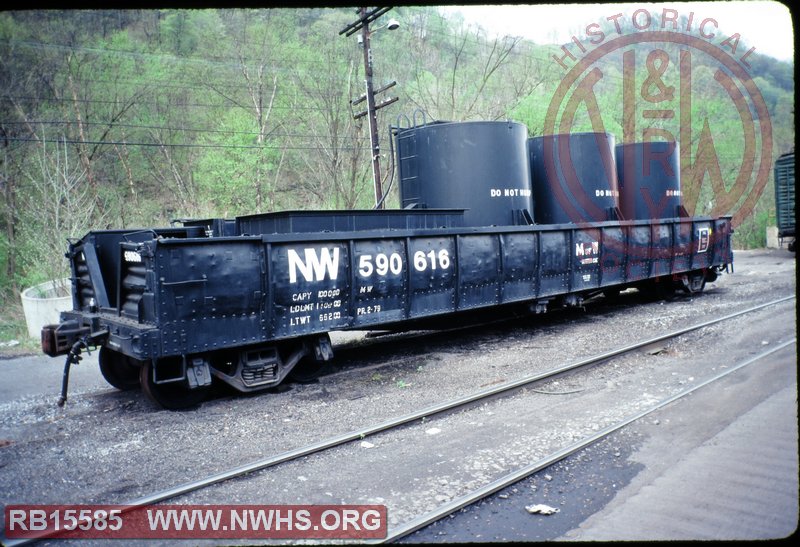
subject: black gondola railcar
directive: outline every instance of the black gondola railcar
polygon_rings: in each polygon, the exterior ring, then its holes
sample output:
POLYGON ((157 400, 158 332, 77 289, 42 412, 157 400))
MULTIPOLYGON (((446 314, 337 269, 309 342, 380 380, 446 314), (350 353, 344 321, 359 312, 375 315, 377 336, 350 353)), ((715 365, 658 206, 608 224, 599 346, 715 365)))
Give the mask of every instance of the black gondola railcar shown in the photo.
MULTIPOLYGON (((686 217, 673 210, 659 218, 535 224, 529 148, 524 131, 511 122, 434 123, 396 130, 402 196, 417 208, 399 210, 279 212, 225 219, 184 221, 182 228, 94 231, 70 244, 68 256, 72 265, 73 310, 62 313, 61 322, 42 329, 42 347, 49 356, 68 354, 66 370, 84 346, 100 346, 99 364, 105 378, 120 390, 140 385, 148 396, 162 406, 178 409, 202 401, 214 378, 243 391, 263 390, 281 383, 302 359, 322 362, 333 357, 329 331, 401 327, 421 318, 514 303, 524 303, 541 312, 549 305, 575 305, 595 294, 659 282, 697 292, 732 262, 730 217, 686 217), (480 148, 496 142, 505 139, 500 160, 480 148), (486 168, 487 157, 494 158, 496 168, 486 168)), ((611 146, 608 166, 613 168, 613 139, 598 139, 599 146, 611 146)), ((609 195, 599 190, 605 204, 609 195)))

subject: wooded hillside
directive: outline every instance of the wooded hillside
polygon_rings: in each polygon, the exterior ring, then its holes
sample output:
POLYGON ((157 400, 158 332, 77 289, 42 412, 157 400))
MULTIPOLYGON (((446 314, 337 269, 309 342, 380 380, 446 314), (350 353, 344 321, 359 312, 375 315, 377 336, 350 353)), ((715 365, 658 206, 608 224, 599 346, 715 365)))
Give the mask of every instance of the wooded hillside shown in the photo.
MULTIPOLYGON (((75 11, 25 11, 0 13, 0 130, 3 136, 0 163, 0 303, 12 303, 21 288, 66 273, 65 238, 82 236, 88 229, 164 225, 176 218, 225 217, 278 210, 370 208, 374 203, 367 119, 352 116, 364 107, 349 102, 364 92, 363 53, 355 37, 340 37, 339 31, 357 18, 353 9, 327 9, 75 11)), ((541 46, 519 38, 496 38, 432 7, 402 7, 388 13, 403 25, 396 31, 381 30, 371 38, 376 88, 396 79, 397 85, 385 94, 399 96, 399 101, 379 111, 383 173, 390 178, 389 125, 422 112, 427 120, 513 120, 525 123, 533 136, 542 129, 547 108, 564 72, 552 58, 561 45, 541 46)), ((692 65, 693 86, 705 91, 693 101, 693 123, 698 136, 709 119, 724 178, 737 171, 741 160, 741 121, 714 83, 714 68, 700 60, 692 65)), ((770 110, 776 155, 794 148, 794 85, 792 64, 754 55, 751 70, 770 110)), ((621 89, 622 59, 608 59, 603 68, 605 80, 597 88, 605 129, 622 141, 621 89)), ((738 246, 763 244, 764 227, 775 212, 770 184, 752 214, 736 229, 738 246)), ((697 213, 715 211, 714 194, 709 184, 697 195, 697 213)), ((577 119, 578 129, 593 129, 588 117, 577 119)), ((387 207, 397 207, 396 186, 387 200, 387 207)), ((671 59, 678 59, 677 47, 664 46, 671 59)))

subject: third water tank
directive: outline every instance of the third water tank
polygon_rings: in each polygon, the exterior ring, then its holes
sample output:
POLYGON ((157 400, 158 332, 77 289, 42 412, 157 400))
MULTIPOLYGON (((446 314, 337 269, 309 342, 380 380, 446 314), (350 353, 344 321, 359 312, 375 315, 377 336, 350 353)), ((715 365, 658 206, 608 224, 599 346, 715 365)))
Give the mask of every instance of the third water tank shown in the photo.
POLYGON ((680 177, 679 146, 678 142, 639 142, 616 146, 616 159, 620 190, 620 207, 623 217, 630 220, 640 220, 656 218, 673 218, 682 216, 682 195, 680 177))

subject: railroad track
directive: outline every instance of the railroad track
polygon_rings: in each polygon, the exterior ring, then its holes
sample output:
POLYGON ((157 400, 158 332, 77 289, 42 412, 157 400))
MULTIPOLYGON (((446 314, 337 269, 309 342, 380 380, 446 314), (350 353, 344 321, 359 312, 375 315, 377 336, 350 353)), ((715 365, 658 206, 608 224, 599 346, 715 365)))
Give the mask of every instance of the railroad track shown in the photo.
MULTIPOLYGON (((355 430, 314 443, 239 466, 120 504, 128 511, 162 502, 236 478, 295 460, 354 441, 360 441, 369 436, 395 429, 432 416, 480 402, 573 371, 588 367, 627 353, 775 305, 795 299, 792 295, 732 313, 631 344, 625 347, 605 352, 539 373, 501 384, 455 399, 373 425, 355 430)), ((797 341, 793 339, 732 367, 717 375, 667 398, 644 410, 600 430, 595 433, 532 464, 503 477, 471 493, 444 504, 435 511, 411 520, 389 531, 388 536, 381 542, 390 542, 406 536, 468 505, 486 497, 598 441, 625 426, 702 387, 719 379, 797 341)), ((50 537, 43 536, 35 539, 2 541, 4 546, 19 546, 50 537)))
MULTIPOLYGON (((452 340, 451 334, 467 333, 470 339, 481 335, 494 336, 495 332, 490 329, 496 325, 504 332, 519 325, 520 320, 536 328, 544 326, 550 330, 568 326, 571 322, 597 319, 600 312, 620 313, 628 307, 654 302, 651 298, 634 291, 630 294, 622 294, 611 300, 603 296, 597 296, 585 301, 582 308, 584 312, 591 309, 591 314, 578 313, 580 308, 557 308, 544 314, 532 315, 529 309, 517 308, 516 312, 512 304, 504 311, 496 311, 494 315, 487 318, 485 314, 466 313, 458 325, 446 328, 422 328, 405 331, 370 331, 363 339, 346 341, 335 347, 336 358, 315 375, 315 379, 332 378, 349 375, 356 371, 372 371, 396 366, 398 360, 384 361, 387 353, 386 346, 391 343, 393 354, 414 356, 419 352, 419 340, 430 342, 434 348, 440 343, 449 344, 452 340)), ((714 290, 705 290, 704 295, 714 294, 714 290)), ((682 294, 676 297, 677 301, 688 296, 682 294)), ((401 363, 405 358, 399 357, 401 363)))
POLYGON ((700 389, 768 356, 796 343, 796 337, 739 363, 728 369, 700 383, 685 389, 652 405, 645 409, 616 422, 596 432, 533 463, 501 477, 479 489, 439 506, 436 510, 422 515, 388 531, 386 538, 382 539, 379 543, 389 543, 407 536, 463 508, 486 498, 532 475, 605 438, 626 426, 700 389))

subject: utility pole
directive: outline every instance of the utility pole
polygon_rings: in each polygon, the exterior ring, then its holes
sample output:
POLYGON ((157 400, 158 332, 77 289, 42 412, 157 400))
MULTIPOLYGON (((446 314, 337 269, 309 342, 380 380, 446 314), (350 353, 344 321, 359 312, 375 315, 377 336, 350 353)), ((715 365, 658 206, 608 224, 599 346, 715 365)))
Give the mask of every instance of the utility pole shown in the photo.
MULTIPOLYGON (((376 8, 368 12, 366 7, 358 8, 359 19, 338 32, 349 36, 361 29, 361 44, 363 48, 366 85, 366 94, 350 102, 353 106, 367 99, 367 110, 354 115, 354 120, 366 115, 368 119, 371 147, 371 159, 376 208, 383 208, 383 198, 380 159, 380 152, 377 122, 377 110, 399 100, 395 97, 384 101, 376 106, 375 99, 375 92, 373 88, 373 77, 372 56, 370 46, 370 33, 369 24, 392 8, 376 8)), ((386 26, 378 29, 385 28, 393 30, 400 25, 392 19, 386 26)), ((397 82, 392 82, 377 91, 381 92, 393 86, 397 82)))
MULTIPOLYGON (((370 46, 370 37, 369 24, 365 21, 362 28, 363 50, 364 55, 366 86, 367 114, 369 125, 371 144, 372 166, 375 194, 375 204, 382 204, 382 186, 380 168, 380 155, 377 125, 377 117, 372 80, 372 58, 370 46)), ((361 7, 360 14, 363 21, 366 17, 366 8, 361 7)))

